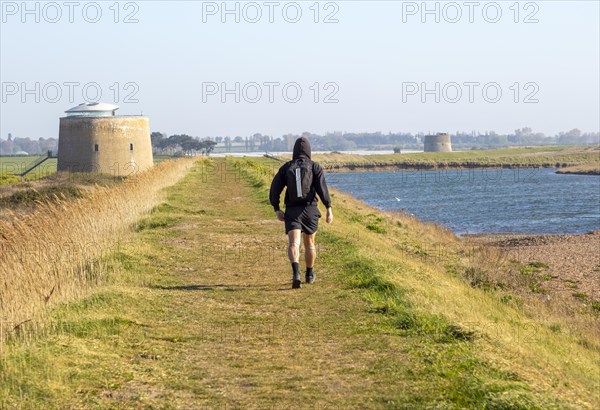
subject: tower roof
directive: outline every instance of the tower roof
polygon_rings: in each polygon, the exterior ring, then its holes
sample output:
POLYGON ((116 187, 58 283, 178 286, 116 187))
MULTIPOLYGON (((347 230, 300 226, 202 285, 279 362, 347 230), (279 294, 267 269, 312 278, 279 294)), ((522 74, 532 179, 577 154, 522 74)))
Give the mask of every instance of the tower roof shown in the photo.
POLYGON ((116 105, 104 103, 93 102, 91 103, 83 103, 64 112, 68 114, 83 113, 94 113, 105 112, 113 114, 120 107, 116 105))

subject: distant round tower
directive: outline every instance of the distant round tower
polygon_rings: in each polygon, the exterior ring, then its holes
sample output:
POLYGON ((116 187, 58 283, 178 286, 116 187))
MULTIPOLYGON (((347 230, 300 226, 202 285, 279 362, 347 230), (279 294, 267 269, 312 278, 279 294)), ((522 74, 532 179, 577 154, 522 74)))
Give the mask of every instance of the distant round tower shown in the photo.
POLYGON ((99 103, 84 103, 66 111, 67 116, 60 119, 58 158, 58 171, 102 173, 118 176, 127 176, 147 169, 153 166, 153 159, 150 135, 149 118, 141 116, 115 116, 115 112, 119 107, 115 105, 99 103))
POLYGON ((451 137, 446 133, 439 133, 436 135, 429 135, 425 136, 424 145, 424 152, 452 152, 451 137))

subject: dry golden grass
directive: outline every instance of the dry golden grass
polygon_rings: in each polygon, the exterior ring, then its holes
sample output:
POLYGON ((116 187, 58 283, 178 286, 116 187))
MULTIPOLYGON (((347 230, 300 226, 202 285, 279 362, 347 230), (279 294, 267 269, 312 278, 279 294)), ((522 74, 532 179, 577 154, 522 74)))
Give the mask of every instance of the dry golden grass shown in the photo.
POLYGON ((58 172, 36 180, 26 181, 10 184, 0 186, 0 199, 10 197, 22 192, 34 190, 40 192, 46 191, 55 188, 75 188, 91 192, 98 186, 103 187, 108 187, 120 183, 125 178, 105 174, 58 172))
POLYGON ((99 277, 103 269, 102 255, 116 245, 123 234, 133 226, 139 218, 159 203, 162 189, 178 181, 192 165, 194 159, 163 162, 150 170, 132 177, 117 186, 99 189, 88 197, 66 201, 56 198, 54 202, 41 203, 30 213, 23 215, 4 210, 7 215, 0 223, 0 320, 13 326, 3 326, 4 334, 0 336, 0 344, 12 332, 18 332, 21 325, 35 321, 44 306, 60 301, 72 300, 82 293, 88 285, 99 277))

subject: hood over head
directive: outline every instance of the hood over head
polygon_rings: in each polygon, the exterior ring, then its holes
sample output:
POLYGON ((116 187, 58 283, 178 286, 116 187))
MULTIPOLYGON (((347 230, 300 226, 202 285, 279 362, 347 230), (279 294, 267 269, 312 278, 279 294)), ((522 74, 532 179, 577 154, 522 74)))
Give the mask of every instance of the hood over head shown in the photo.
POLYGON ((295 142, 293 150, 293 155, 292 159, 298 159, 300 158, 311 159, 311 148, 309 140, 305 137, 299 137, 295 142))

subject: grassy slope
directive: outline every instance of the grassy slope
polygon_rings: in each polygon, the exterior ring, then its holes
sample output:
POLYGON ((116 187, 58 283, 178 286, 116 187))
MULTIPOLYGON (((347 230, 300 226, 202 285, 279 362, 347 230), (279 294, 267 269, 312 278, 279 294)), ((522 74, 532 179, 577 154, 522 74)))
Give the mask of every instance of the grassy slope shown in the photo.
POLYGON ((597 350, 577 344, 573 337, 547 331, 540 318, 531 318, 446 274, 437 265, 419 257, 428 241, 451 243, 454 237, 435 228, 393 220, 346 196, 335 193, 336 220, 332 226, 322 226, 319 236, 318 283, 296 292, 289 289, 289 267, 286 261, 283 228, 266 202, 265 168, 256 167, 257 161, 243 162, 241 173, 217 160, 215 166, 198 165, 183 181, 168 190, 168 200, 139 225, 139 229, 109 260, 115 271, 83 301, 57 308, 52 314, 47 335, 30 342, 5 347, 1 362, 0 406, 47 407, 191 407, 205 406, 299 408, 334 406, 341 408, 548 408, 589 407, 600 402, 592 393, 598 387, 597 350), (399 253, 397 240, 411 244, 412 253, 399 253))

